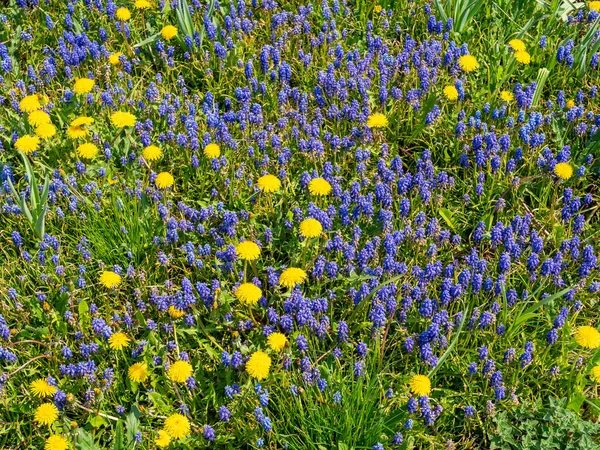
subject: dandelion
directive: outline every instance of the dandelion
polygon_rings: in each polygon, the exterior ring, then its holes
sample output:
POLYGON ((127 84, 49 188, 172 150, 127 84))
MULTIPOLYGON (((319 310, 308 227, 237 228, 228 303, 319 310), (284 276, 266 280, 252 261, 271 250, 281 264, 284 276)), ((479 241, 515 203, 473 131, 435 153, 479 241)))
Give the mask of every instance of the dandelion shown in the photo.
POLYGON ((79 145, 76 150, 78 155, 82 158, 87 159, 92 159, 98 154, 99 150, 97 146, 91 143, 85 143, 80 145, 79 145))
POLYGON ((246 261, 251 261, 255 260, 260 256, 261 250, 259 246, 255 243, 251 241, 246 241, 239 243, 236 247, 236 253, 239 258, 246 261))
POLYGON ((19 103, 19 107, 23 112, 28 113, 41 109, 42 106, 40 102, 40 97, 37 93, 32 95, 29 95, 23 98, 19 103))
POLYGON ((451 101, 455 101, 457 100, 459 95, 457 90, 455 86, 449 85, 450 86, 446 86, 443 90, 443 93, 447 100, 451 101))
POLYGON ((382 10, 383 9, 381 5, 376 4, 374 7, 374 12, 376 13, 380 13, 382 10))
POLYGON ((571 99, 566 102, 566 108, 568 109, 572 109, 575 105, 575 101, 571 99))
POLYGON ((46 425, 48 426, 55 422, 58 418, 59 411, 57 407, 52 403, 44 403, 38 407, 35 411, 34 416, 34 421, 41 425, 46 425))
POLYGON ((162 172, 157 175, 155 182, 156 186, 161 189, 165 189, 170 187, 174 184, 174 179, 172 175, 168 172, 162 172))
POLYGON ((591 369, 592 373, 592 379, 597 382, 600 382, 600 365, 596 365, 591 369))
POLYGON ((508 42, 508 44, 514 52, 525 51, 526 51, 526 46, 524 42, 520 39, 513 39, 508 42))
POLYGON ((95 81, 91 79, 87 78, 76 78, 74 85, 73 91, 77 94, 85 94, 91 92, 95 84, 95 81))
POLYGON ((131 127, 135 125, 136 121, 136 116, 128 112, 122 111, 117 111, 111 115, 110 119, 113 125, 118 128, 131 127))
POLYGON ((280 351, 284 349, 288 342, 287 337, 282 333, 278 332, 274 332, 269 335, 267 341, 269 346, 272 350, 276 351, 280 351))
POLYGON ((262 291, 259 287, 252 283, 248 282, 239 285, 235 292, 235 296, 241 303, 249 305, 256 305, 262 296, 262 291))
POLYGON ((600 332, 596 328, 589 326, 580 326, 575 332, 574 338, 577 343, 583 347, 593 349, 600 347, 600 332))
POLYGON ((35 396, 39 398, 51 397, 57 392, 57 388, 51 385, 44 379, 39 379, 33 381, 30 385, 30 390, 35 396))
POLYGON ((73 139, 86 137, 89 133, 86 127, 94 122, 94 118, 83 116, 77 118, 71 122, 67 131, 67 135, 73 139))
POLYGON ((146 161, 148 161, 152 162, 157 160, 161 158, 163 154, 162 150, 158 147, 154 145, 150 145, 150 146, 145 147, 142 153, 142 155, 146 161))
POLYGON ((554 174, 558 177, 563 180, 568 180, 573 174, 573 168, 570 164, 565 162, 560 162, 562 163, 557 163, 554 168, 554 174))
POLYGON ((175 413, 165 419, 164 429, 169 436, 174 439, 181 439, 187 437, 190 433, 191 428, 188 418, 178 413, 175 413))
POLYGON ((298 268, 288 268, 281 273, 279 280, 280 285, 288 288, 292 288, 299 284, 303 283, 306 280, 307 276, 306 272, 302 269, 298 268))
POLYGON ((316 219, 312 218, 304 219, 300 224, 300 234, 305 238, 313 238, 319 236, 322 232, 322 226, 320 222, 316 219))
POLYGON ((120 57, 124 55, 123 54, 122 52, 116 52, 111 54, 110 54, 108 58, 109 59, 109 63, 114 66, 120 64, 120 57))
POLYGON ((121 350, 127 347, 131 341, 129 337, 124 333, 119 332, 112 334, 108 341, 111 349, 116 350, 121 350))
POLYGON ((463 71, 468 73, 477 70, 479 66, 479 64, 477 60, 473 55, 467 54, 468 55, 463 55, 460 57, 458 62, 460 67, 463 71))
POLYGON ((384 114, 380 113, 376 113, 369 115, 369 116, 367 120, 367 126, 371 128, 383 128, 388 126, 388 120, 386 116, 384 114))
POLYGON ((148 367, 146 363, 142 362, 138 362, 129 367, 128 372, 128 377, 132 382, 141 383, 145 382, 148 377, 148 367))
POLYGON ((193 371, 191 364, 187 361, 180 360, 170 365, 167 374, 169 378, 173 381, 177 383, 185 383, 188 378, 192 375, 193 371))
POLYGON ((154 442, 158 447, 163 448, 168 447, 171 441, 171 437, 166 430, 160 430, 158 431, 158 435, 156 438, 154 442))
POLYGON ((269 174, 262 176, 258 179, 257 184, 259 188, 264 192, 268 193, 275 192, 279 190, 281 186, 281 182, 276 176, 269 174))
POLYGON ((600 1, 590 1, 588 4, 589 8, 592 10, 600 13, 600 1))
POLYGON ((152 7, 151 3, 147 0, 136 0, 135 4, 134 2, 134 7, 137 9, 142 10, 149 9, 152 7))
POLYGON ((431 384, 430 380, 427 376, 423 375, 416 375, 411 378, 409 385, 412 392, 416 395, 421 396, 429 395, 431 390, 431 384))
POLYGON ((171 25, 166 25, 168 26, 163 27, 161 31, 162 38, 168 41, 177 36, 178 32, 177 28, 175 26, 171 25))
POLYGON ((514 99, 514 94, 509 91, 505 90, 500 93, 500 95, 501 99, 506 102, 508 103, 513 101, 514 99))
POLYGON ((210 143, 205 147, 203 151, 204 155, 208 157, 209 158, 218 158, 220 155, 220 149, 219 145, 212 143, 210 143))
POLYGON ((69 447, 69 443, 66 437, 62 435, 52 435, 47 438, 44 446, 44 450, 67 450, 69 447))
POLYGON ((259 380, 265 379, 268 376, 271 364, 271 358, 265 353, 261 351, 254 352, 246 363, 246 370, 250 376, 259 380))
POLYGON ((175 319, 178 319, 184 316, 186 313, 185 311, 177 309, 175 306, 171 305, 170 307, 169 305, 168 312, 169 316, 175 319))
POLYGON ((102 285, 107 288, 114 288, 118 287, 121 283, 121 276, 113 271, 105 271, 100 274, 99 280, 102 285))
POLYGON ((30 126, 37 127, 46 124, 51 123, 50 117, 47 113, 42 110, 35 110, 28 115, 28 122, 30 126))
POLYGON ((531 60, 531 58, 530 54, 526 51, 516 51, 514 55, 515 55, 515 59, 520 63, 526 65, 530 64, 531 60))
POLYGON ((48 139, 55 136, 57 132, 56 128, 53 124, 49 123, 39 125, 36 129, 35 132, 38 137, 42 139, 48 139))
POLYGON ((16 149, 21 151, 26 154, 30 154, 37 150, 39 146, 40 142, 40 138, 37 136, 29 135, 25 135, 16 140, 14 145, 16 149))
POLYGON ((328 181, 324 179, 319 177, 320 178, 315 178, 310 181, 308 185, 309 192, 313 195, 321 196, 325 196, 329 194, 332 189, 331 185, 328 181))
POLYGON ((126 7, 122 7, 117 9, 116 14, 117 19, 121 21, 126 21, 130 19, 131 18, 131 14, 129 10, 126 7))

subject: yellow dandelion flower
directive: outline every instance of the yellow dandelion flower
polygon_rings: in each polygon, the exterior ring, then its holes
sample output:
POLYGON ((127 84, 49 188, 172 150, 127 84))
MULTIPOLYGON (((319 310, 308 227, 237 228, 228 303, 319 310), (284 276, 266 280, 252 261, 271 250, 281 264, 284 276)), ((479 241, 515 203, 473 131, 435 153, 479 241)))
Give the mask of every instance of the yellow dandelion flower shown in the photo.
POLYGON ((126 21, 130 19, 131 18, 131 14, 129 10, 126 7, 122 7, 117 9, 116 14, 117 19, 121 21, 126 21))
POLYGON ((271 363, 271 358, 265 353, 261 351, 254 352, 246 363, 246 370, 250 376, 259 380, 265 379, 269 374, 271 363))
POLYGON ((161 31, 162 38, 168 41, 177 36, 178 32, 177 28, 175 26, 171 25, 166 25, 168 26, 163 27, 161 31))
POLYGON ((562 163, 557 163, 554 168, 554 173, 555 175, 563 180, 568 180, 573 174, 573 168, 570 164, 565 162, 560 162, 562 163))
POLYGON ((505 90, 500 93, 500 95, 501 99, 506 102, 511 102, 514 100, 514 96, 512 92, 505 90))
POLYGON ((262 291, 259 287, 254 284, 250 282, 247 282, 242 284, 236 289, 235 294, 236 297, 241 303, 249 305, 256 305, 262 296, 262 291))
POLYGON ((371 128, 380 128, 387 127, 388 125, 388 120, 387 118, 384 114, 380 113, 376 113, 369 115, 367 122, 367 126, 371 128))
POLYGON ((566 108, 568 109, 572 109, 575 105, 575 101, 571 99, 566 102, 566 108))
POLYGON ((111 115, 110 119, 113 125, 118 128, 131 127, 135 125, 136 121, 136 116, 128 112, 122 111, 117 111, 111 115))
POLYGON ((73 91, 77 94, 85 94, 90 92, 93 88, 95 84, 95 81, 91 79, 87 78, 76 78, 74 85, 73 91))
POLYGON ((521 51, 526 51, 526 46, 524 42, 520 39, 513 39, 508 42, 508 44, 512 49, 512 50, 516 52, 521 51))
POLYGON ((168 447, 171 441, 171 436, 164 430, 158 430, 158 435, 154 441, 154 442, 158 447, 163 448, 168 447))
POLYGON ((381 5, 376 4, 374 7, 374 12, 376 13, 380 13, 382 10, 383 9, 381 5))
POLYGON ((448 86, 447 86, 443 89, 443 93, 447 100, 451 101, 455 101, 458 99, 459 95, 458 91, 455 86, 451 85, 448 86))
POLYGON ((87 137, 89 131, 85 126, 92 124, 94 121, 94 119, 90 117, 82 116, 75 119, 71 122, 67 131, 68 136, 74 139, 87 137))
POLYGON ((323 228, 321 223, 316 219, 312 218, 304 219, 300 224, 300 233, 303 237, 308 238, 313 238, 319 236, 322 232, 323 228))
POLYGON ((113 333, 108 340, 111 349, 116 350, 120 350, 127 347, 131 341, 131 340, 126 334, 121 332, 113 333))
POLYGON ((270 348, 275 351, 280 351, 284 349, 288 342, 287 337, 282 333, 278 332, 274 332, 269 335, 267 340, 270 348))
POLYGON ((174 183, 174 179, 172 175, 168 172, 162 172, 157 175, 157 176, 155 180, 155 183, 157 187, 161 189, 165 189, 171 187, 174 183))
POLYGON ((322 178, 318 177, 311 180, 308 185, 309 192, 313 195, 324 196, 329 195, 332 189, 331 184, 326 180, 322 178))
POLYGON ((142 362, 138 362, 129 367, 128 372, 128 376, 131 381, 138 383, 142 383, 146 381, 148 377, 148 367, 146 363, 142 362))
POLYGON ((102 285, 107 288, 115 288, 120 285, 122 280, 120 275, 112 271, 105 271, 100 274, 99 280, 102 285))
POLYGON ((592 379, 597 382, 600 382, 600 365, 596 365, 591 369, 592 373, 592 379))
POLYGON ((514 55, 516 60, 520 63, 526 65, 530 64, 531 60, 531 58, 530 54, 526 51, 516 51, 514 55))
POLYGON ((468 54, 467 55, 463 55, 460 57, 458 62, 460 67, 463 71, 468 73, 477 70, 479 66, 479 64, 475 56, 468 54))
POLYGON ((590 9, 600 13, 600 1, 590 1, 588 4, 588 5, 590 9))
POLYGON ((77 127, 83 126, 90 125, 94 123, 94 119, 92 117, 84 116, 80 116, 73 120, 70 124, 70 126, 77 127))
POLYGON ((182 310, 176 308, 175 306, 171 305, 170 307, 169 305, 168 312, 169 316, 175 319, 178 319, 182 317, 186 314, 186 312, 182 310))
POLYGON ((412 392, 416 395, 421 396, 425 396, 430 394, 431 390, 431 384, 430 380, 427 376, 423 375, 416 375, 411 378, 409 385, 412 392))
POLYGON ((36 396, 40 398, 51 397, 57 392, 57 388, 51 385, 44 379, 39 379, 33 381, 30 385, 30 389, 32 393, 36 396))
POLYGON ((58 418, 59 412, 58 408, 52 403, 44 403, 38 407, 35 411, 34 416, 34 421, 39 424, 48 426, 55 422, 58 418))
POLYGON ((44 446, 44 450, 67 450, 69 447, 69 443, 66 437, 62 435, 50 435, 46 441, 44 446))
POLYGON ((152 4, 147 0, 136 0, 134 7, 141 10, 150 9, 152 6, 152 4))
POLYGON ((36 110, 41 109, 42 106, 40 102, 40 94, 33 94, 25 97, 19 102, 19 107, 22 111, 26 113, 30 113, 36 110))
POLYGON ((57 132, 56 128, 53 124, 49 123, 39 125, 36 129, 35 132, 37 136, 43 139, 48 139, 55 136, 57 132))
POLYGON ((78 155, 82 158, 87 159, 92 159, 98 154, 99 150, 97 146, 92 143, 85 143, 80 145, 79 145, 76 150, 78 155))
POLYGON ((264 192, 268 193, 275 192, 279 190, 281 186, 281 182, 276 176, 269 174, 259 177, 257 182, 257 186, 264 192))
POLYGON ((110 54, 108 58, 111 65, 119 65, 120 63, 120 57, 124 55, 123 54, 122 52, 117 52, 110 54))
POLYGON ((51 123, 50 117, 47 113, 42 110, 35 110, 28 115, 28 121, 29 125, 36 127, 45 124, 51 123))
POLYGON ((157 160, 161 158, 163 154, 162 150, 158 147, 154 145, 150 145, 150 146, 145 147, 142 153, 142 155, 146 161, 148 161, 152 162, 157 160))
POLYGON ((283 286, 288 288, 292 288, 299 284, 301 284, 306 280, 307 276, 306 272, 302 269, 293 267, 285 270, 281 273, 279 280, 279 284, 283 286))
POLYGON ((26 154, 30 154, 37 150, 39 146, 40 142, 40 138, 38 136, 28 135, 24 135, 15 141, 14 145, 16 149, 21 151, 26 154))
POLYGON ((218 158, 220 155, 220 146, 214 143, 210 143, 205 147, 203 151, 204 155, 208 157, 209 158, 218 158))
POLYGON ((180 383, 185 383, 188 378, 192 376, 193 370, 192 366, 188 361, 180 360, 170 365, 167 374, 169 379, 175 382, 180 383))
POLYGON ((582 346, 586 348, 594 349, 600 347, 600 332, 596 328, 589 326, 580 326, 575 332, 574 338, 577 343, 582 346))
POLYGON ((181 439, 187 437, 190 433, 191 427, 188 418, 178 413, 175 413, 165 419, 164 429, 172 439, 181 439))
POLYGON ((251 261, 255 260, 260 256, 261 250, 259 246, 255 243, 251 241, 245 241, 239 243, 236 247, 236 253, 239 258, 246 261, 251 261))

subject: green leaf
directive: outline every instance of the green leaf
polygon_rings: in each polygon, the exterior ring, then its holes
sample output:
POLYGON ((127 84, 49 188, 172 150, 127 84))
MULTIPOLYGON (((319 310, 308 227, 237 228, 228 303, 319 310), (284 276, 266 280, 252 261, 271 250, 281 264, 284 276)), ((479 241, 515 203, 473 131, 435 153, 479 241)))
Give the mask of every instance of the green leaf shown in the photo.
POLYGON ((452 212, 445 208, 441 207, 439 210, 439 212, 442 217, 448 226, 455 232, 456 232, 456 228, 452 220, 452 212))
POLYGON ((128 444, 133 443, 136 434, 139 430, 140 423, 139 422, 140 412, 136 405, 131 406, 131 412, 127 415, 125 420, 126 430, 126 435, 128 444))
POLYGON ((99 415, 94 416, 90 415, 86 421, 92 425, 92 427, 97 428, 108 425, 108 421, 103 417, 99 415))
POLYGON ((114 450, 123 450, 125 449, 124 442, 124 438, 123 423, 120 419, 116 425, 116 430, 114 442, 114 450))
POLYGON ((97 446, 95 445, 93 437, 89 432, 82 428, 79 428, 77 433, 76 450, 99 450, 97 446))
POLYGON ((78 312, 80 316, 86 316, 89 311, 89 306, 85 300, 81 300, 81 301, 78 306, 78 312))

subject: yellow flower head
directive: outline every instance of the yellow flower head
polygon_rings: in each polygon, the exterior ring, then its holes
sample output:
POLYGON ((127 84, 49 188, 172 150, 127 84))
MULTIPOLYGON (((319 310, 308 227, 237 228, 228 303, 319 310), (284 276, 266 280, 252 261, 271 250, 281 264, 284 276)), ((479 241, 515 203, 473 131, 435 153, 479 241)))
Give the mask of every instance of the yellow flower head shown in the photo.
POLYGON ((95 84, 95 81, 91 79, 87 78, 76 78, 74 85, 73 91, 77 94, 85 94, 90 92, 93 88, 95 84))
POLYGON ((129 337, 124 333, 119 332, 112 334, 108 341, 111 349, 116 350, 120 350, 127 347, 131 341, 129 337))
POLYGON ((311 218, 303 220, 300 224, 300 233, 303 237, 308 238, 312 238, 316 237, 320 235, 323 229, 321 223, 317 219, 311 218))
POLYGON ((57 392, 57 388, 51 385, 44 379, 38 379, 33 381, 30 385, 30 389, 32 393, 36 396, 40 398, 51 397, 57 392))
POLYGON ((382 10, 382 6, 377 4, 374 7, 374 12, 376 13, 380 13, 382 10))
POLYGON ((40 138, 37 136, 29 135, 25 135, 16 140, 14 145, 16 149, 21 151, 26 154, 30 154, 37 150, 39 146, 40 142, 40 138))
POLYGON ((275 192, 279 190, 281 186, 281 182, 276 176, 269 174, 262 176, 258 179, 257 184, 259 188, 264 192, 268 193, 275 192))
POLYGON ((100 274, 99 280, 102 285, 107 288, 115 288, 120 285, 122 280, 120 275, 112 271, 105 271, 100 274))
POLYGON ((387 118, 384 114, 380 113, 376 113, 369 115, 367 122, 367 126, 371 128, 380 128, 387 127, 388 125, 388 120, 387 118))
POLYGON ((292 288, 299 284, 303 283, 306 280, 307 276, 306 272, 302 269, 293 267, 285 270, 281 273, 279 280, 279 284, 283 286, 288 288, 292 288))
POLYGON ((592 371, 592 379, 597 382, 600 382, 600 365, 596 365, 591 369, 592 371))
POLYGON ((309 192, 313 195, 324 196, 328 195, 331 192, 332 188, 331 184, 326 180, 322 178, 318 177, 311 180, 308 185, 309 192))
POLYGON ((586 348, 594 349, 600 347, 600 332, 596 328, 589 326, 580 326, 575 332, 574 338, 577 343, 582 346, 586 348))
POLYGON ((152 162, 157 160, 161 158, 163 154, 162 150, 158 147, 154 145, 150 145, 150 146, 145 147, 142 153, 142 155, 146 161, 148 161, 152 162))
POLYGON ((514 96, 512 92, 504 90, 500 94, 501 99, 506 102, 511 102, 514 100, 514 96))
POLYGON ((44 403, 38 407, 35 411, 34 416, 34 421, 41 425, 45 425, 48 426, 55 422, 58 418, 59 412, 57 407, 52 403, 44 403))
POLYGON ((247 282, 242 284, 236 289, 235 294, 236 297, 241 303, 249 305, 256 305, 262 296, 262 291, 259 287, 254 284, 250 282, 247 282))
POLYGON ((161 31, 162 38, 168 41, 177 36, 178 32, 177 28, 175 26, 171 25, 166 25, 168 26, 163 27, 161 31))
POLYGON ((148 367, 146 363, 142 362, 138 362, 129 367, 128 371, 128 375, 129 379, 133 382, 141 383, 145 382, 148 377, 148 367))
POLYGON ((36 127, 45 124, 51 123, 50 117, 47 113, 42 110, 35 110, 28 115, 28 121, 29 125, 36 127))
POLYGON ((44 450, 67 450, 69 447, 69 443, 66 437, 62 435, 51 435, 46 441, 44 446, 44 450))
POLYGON ((89 133, 86 127, 94 122, 94 118, 82 116, 75 119, 71 122, 69 127, 67 130, 67 135, 73 139, 86 137, 89 133))
POLYGON ((431 384, 430 380, 427 376, 423 375, 416 375, 411 378, 409 385, 412 392, 416 395, 421 396, 425 396, 430 394, 431 390, 431 384))
POLYGON ((131 127, 135 125, 136 121, 136 116, 128 112, 122 111, 117 111, 111 115, 110 119, 113 125, 118 128, 131 127))
POLYGON ((121 52, 116 52, 111 54, 110 54, 108 60, 109 58, 109 63, 112 65, 119 65, 120 63, 120 57, 124 54, 121 52))
POLYGON ((589 8, 597 12, 600 12, 600 1, 590 1, 588 4, 589 8))
POLYGON ((512 50, 516 52, 521 51, 526 51, 526 46, 524 42, 520 39, 513 39, 508 42, 508 44, 512 49, 512 50))
POLYGON ((134 5, 136 9, 144 10, 145 9, 149 9, 153 6, 152 5, 148 0, 136 0, 135 4, 134 5))
POLYGON ((527 51, 516 51, 515 54, 515 59, 520 63, 526 65, 530 64, 531 60, 531 56, 530 55, 527 51))
POLYGON ((563 180, 568 180, 573 174, 573 168, 569 163, 561 162, 562 163, 557 163, 554 168, 554 171, 555 175, 563 180))
POLYGON ((175 382, 180 383, 185 383, 188 378, 192 376, 193 370, 192 366, 188 361, 180 360, 170 365, 167 374, 169 379, 175 382))
POLYGON ((249 241, 245 241, 239 243, 236 247, 236 253, 239 258, 246 261, 251 261, 255 260, 260 256, 261 250, 259 246, 255 242, 249 241))
POLYGON ((191 428, 188 418, 178 413, 176 413, 165 419, 164 429, 169 436, 174 439, 181 439, 187 437, 190 433, 191 428))
POLYGON ((41 109, 42 106, 40 102, 40 96, 37 94, 33 94, 25 97, 19 102, 19 107, 22 111, 26 113, 30 113, 36 110, 41 109))
POLYGON ((457 100, 459 95, 458 91, 455 86, 451 85, 447 86, 443 89, 444 96, 445 96, 447 100, 451 101, 455 101, 457 100))
POLYGON ((130 19, 131 15, 130 11, 126 8, 122 7, 117 9, 116 14, 117 19, 121 21, 126 21, 130 19))
POLYGON ((269 335, 267 340, 270 348, 275 351, 280 351, 284 349, 288 342, 288 341, 285 335, 279 332, 274 332, 269 335))
POLYGON ((90 125, 94 123, 94 119, 91 117, 84 116, 80 116, 73 120, 70 124, 70 126, 76 127, 80 127, 90 125))
POLYGON ((77 148, 77 153, 81 158, 88 159, 92 159, 98 154, 99 150, 97 146, 92 143, 86 143, 79 145, 77 148))
POLYGON ((156 186, 161 189, 165 189, 170 187, 174 184, 174 179, 172 175, 168 172, 162 172, 157 175, 155 182, 156 186))
POLYGON ((265 353, 261 351, 254 352, 246 363, 246 370, 250 376, 259 380, 265 379, 268 376, 271 364, 271 358, 265 353))
POLYGON ((186 312, 182 310, 176 308, 174 305, 169 306, 167 313, 168 311, 169 316, 175 319, 178 319, 182 317, 186 314, 186 312))
POLYGON ((460 67, 463 71, 468 73, 477 70, 479 66, 479 64, 477 60, 473 55, 468 54, 460 57, 458 62, 460 67))
POLYGON ((55 136, 57 131, 56 132, 56 127, 51 123, 40 124, 36 129, 35 132, 37 136, 43 139, 48 139, 55 136))
POLYGON ((163 448, 168 447, 171 441, 171 436, 164 430, 160 430, 158 431, 158 435, 156 438, 154 442, 158 447, 163 448))
POLYGON ((210 143, 205 147, 203 151, 204 155, 208 157, 209 158, 218 158, 220 155, 220 146, 214 143, 210 143))

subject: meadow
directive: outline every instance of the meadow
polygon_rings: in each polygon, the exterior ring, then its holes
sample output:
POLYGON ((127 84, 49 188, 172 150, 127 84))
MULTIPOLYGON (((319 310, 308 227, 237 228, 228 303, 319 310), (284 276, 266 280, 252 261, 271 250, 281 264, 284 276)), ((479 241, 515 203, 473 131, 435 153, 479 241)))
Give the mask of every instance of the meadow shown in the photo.
POLYGON ((180 449, 600 449, 599 212, 600 128, 600 1, 542 0, 322 0, 310 4, 305 0, 5 0, 0 7, 0 448, 13 450, 180 449))

